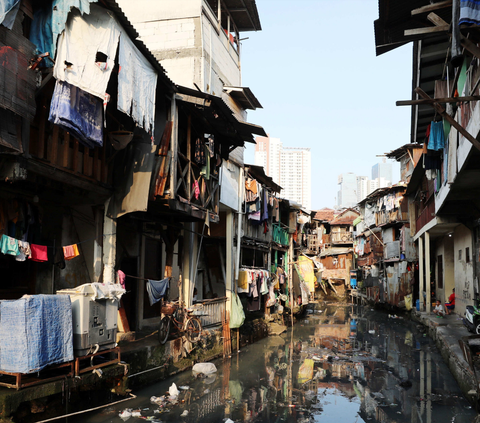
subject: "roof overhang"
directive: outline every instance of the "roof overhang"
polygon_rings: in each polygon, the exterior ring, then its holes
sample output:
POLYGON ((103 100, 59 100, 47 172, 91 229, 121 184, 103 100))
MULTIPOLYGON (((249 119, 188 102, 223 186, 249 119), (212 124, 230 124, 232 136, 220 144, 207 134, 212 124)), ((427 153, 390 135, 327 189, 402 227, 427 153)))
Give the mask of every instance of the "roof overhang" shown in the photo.
POLYGON ((263 108, 262 106, 252 92, 248 87, 224 86, 224 91, 228 94, 239 104, 244 108, 242 109, 248 109, 255 110, 258 108, 263 108))
POLYGON ((254 135, 267 136, 265 130, 260 126, 244 122, 237 120, 232 111, 220 97, 182 86, 177 86, 176 100, 185 103, 190 110, 198 116, 204 123, 208 127, 210 132, 228 140, 231 145, 236 146, 243 146, 245 142, 255 143, 254 135))
POLYGON ((258 31, 262 29, 255 0, 223 0, 222 3, 224 4, 232 18, 237 28, 240 32, 249 31, 258 31))
POLYGON ((244 168, 248 168, 248 172, 250 175, 261 183, 272 189, 275 192, 280 193, 282 187, 275 183, 272 178, 266 175, 263 167, 254 165, 246 164, 244 168))

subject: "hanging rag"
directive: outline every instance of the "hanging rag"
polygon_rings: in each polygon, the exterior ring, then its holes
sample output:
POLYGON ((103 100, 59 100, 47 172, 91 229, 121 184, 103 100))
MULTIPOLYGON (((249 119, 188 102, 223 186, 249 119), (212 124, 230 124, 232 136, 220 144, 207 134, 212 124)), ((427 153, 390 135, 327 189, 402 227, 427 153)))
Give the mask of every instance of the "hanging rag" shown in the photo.
POLYGON ((70 260, 78 256, 79 256, 79 252, 77 244, 71 244, 73 245, 65 246, 63 247, 64 259, 66 260, 70 260))
POLYGON ((74 7, 69 12, 69 18, 64 30, 59 37, 53 76, 58 80, 67 82, 103 100, 114 65, 120 35, 122 28, 112 16, 111 12, 95 4, 90 4, 90 13, 82 15, 81 11, 74 7), (97 66, 97 53, 105 55, 106 68, 97 66))
POLYGON ((199 185, 198 180, 194 180, 193 185, 193 189, 196 201, 197 200, 198 200, 200 193, 200 189, 199 185))
POLYGON ((117 109, 131 116, 135 123, 146 131, 153 134, 154 129, 155 109, 155 97, 157 82, 157 73, 145 57, 133 43, 128 36, 122 33, 120 37, 119 50, 118 94, 117 109))
POLYGON ((30 257, 31 260, 38 262, 48 262, 47 246, 32 244, 30 244, 31 252, 32 253, 30 257))
POLYGON ((103 104, 101 100, 74 86, 62 81, 57 81, 55 87, 50 108, 50 114, 48 120, 53 123, 58 125, 71 134, 80 142, 88 148, 101 147, 103 144, 103 123, 102 114, 103 104))
POLYGON ((18 261, 25 261, 27 257, 30 257, 31 253, 30 245, 28 242, 19 240, 18 242, 19 248, 19 254, 14 258, 18 261))
POLYGON ((124 272, 120 270, 118 270, 117 273, 117 284, 119 284, 121 285, 124 290, 125 288, 125 280, 126 276, 124 272))
POLYGON ((480 3, 477 1, 470 1, 460 0, 460 13, 458 25, 467 24, 480 25, 480 3))
POLYGON ((150 306, 151 306, 161 300, 165 296, 166 292, 169 287, 169 277, 159 281, 155 280, 148 280, 146 286, 149 298, 150 306))
POLYGON ((195 142, 195 150, 194 157, 197 164, 204 166, 206 163, 205 152, 204 145, 201 139, 197 138, 195 142))

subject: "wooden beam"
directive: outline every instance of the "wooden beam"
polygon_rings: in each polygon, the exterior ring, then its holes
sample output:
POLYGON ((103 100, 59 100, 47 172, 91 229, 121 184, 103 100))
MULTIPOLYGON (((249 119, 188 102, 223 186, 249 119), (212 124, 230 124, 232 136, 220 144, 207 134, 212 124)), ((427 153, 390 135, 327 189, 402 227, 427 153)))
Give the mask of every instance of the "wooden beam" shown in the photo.
POLYGON ((204 99, 199 97, 196 97, 184 94, 176 93, 175 95, 175 99, 181 101, 186 102, 197 105, 206 107, 210 107, 211 105, 211 100, 204 99))
POLYGON ((478 58, 480 58, 480 48, 474 43, 468 39, 462 36, 461 41, 461 45, 473 55, 478 58))
POLYGON ((470 101, 476 101, 480 100, 480 95, 473 96, 456 97, 438 98, 433 98, 429 100, 424 99, 410 100, 401 100, 396 102, 396 106, 407 106, 424 104, 443 103, 452 103, 470 101))
MULTIPOLYGON (((440 103, 434 102, 432 105, 438 113, 450 123, 456 129, 469 141, 480 151, 480 142, 474 137, 453 118, 447 113, 444 107, 439 104, 440 103)), ((425 99, 432 99, 419 87, 415 88, 415 92, 425 99)))
POLYGON ((435 10, 448 7, 452 5, 452 0, 445 0, 447 1, 443 1, 436 3, 431 4, 415 9, 411 10, 411 15, 417 15, 429 12, 435 10))
POLYGON ((432 12, 427 15, 427 19, 431 22, 436 26, 439 27, 449 25, 448 23, 435 13, 433 12, 432 12))
POLYGON ((404 36, 412 36, 426 34, 441 32, 447 32, 449 29, 450 25, 445 25, 447 26, 441 26, 429 27, 421 28, 409 29, 404 31, 404 36))

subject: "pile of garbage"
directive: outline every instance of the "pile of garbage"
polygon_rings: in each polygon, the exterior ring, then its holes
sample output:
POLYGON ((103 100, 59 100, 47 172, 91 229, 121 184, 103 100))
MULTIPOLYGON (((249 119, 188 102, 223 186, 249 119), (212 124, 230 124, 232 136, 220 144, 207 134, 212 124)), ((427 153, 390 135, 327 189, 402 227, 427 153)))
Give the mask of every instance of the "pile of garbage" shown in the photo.
MULTIPOLYGON (((127 408, 120 412, 119 416, 124 422, 132 418, 138 418, 152 422, 161 423, 160 414, 174 411, 176 408, 185 404, 185 398, 190 388, 189 386, 181 386, 177 387, 173 382, 166 394, 159 396, 152 396, 150 399, 150 403, 155 407, 138 409, 127 408)), ((192 371, 194 377, 204 379, 204 381, 208 381, 210 379, 214 380, 216 375, 217 369, 213 363, 198 363, 193 366, 192 371)), ((189 411, 185 409, 180 415, 180 417, 188 417, 189 411)))

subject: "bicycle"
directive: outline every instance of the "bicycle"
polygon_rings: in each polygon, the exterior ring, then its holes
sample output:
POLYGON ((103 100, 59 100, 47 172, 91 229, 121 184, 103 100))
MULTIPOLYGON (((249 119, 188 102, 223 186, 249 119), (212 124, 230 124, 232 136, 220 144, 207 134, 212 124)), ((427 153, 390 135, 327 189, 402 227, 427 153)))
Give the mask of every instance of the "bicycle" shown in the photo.
POLYGON ((160 322, 158 333, 159 342, 163 345, 167 340, 169 336, 172 323, 174 327, 180 334, 184 334, 187 340, 192 343, 198 342, 201 339, 202 327, 200 320, 191 313, 199 309, 204 306, 200 304, 195 305, 190 308, 186 308, 184 305, 177 302, 163 303, 161 310, 164 315, 160 322))

